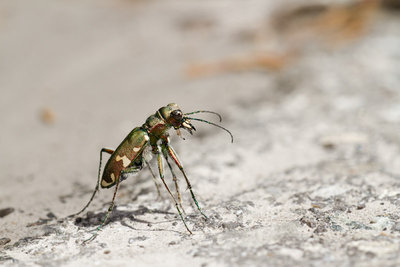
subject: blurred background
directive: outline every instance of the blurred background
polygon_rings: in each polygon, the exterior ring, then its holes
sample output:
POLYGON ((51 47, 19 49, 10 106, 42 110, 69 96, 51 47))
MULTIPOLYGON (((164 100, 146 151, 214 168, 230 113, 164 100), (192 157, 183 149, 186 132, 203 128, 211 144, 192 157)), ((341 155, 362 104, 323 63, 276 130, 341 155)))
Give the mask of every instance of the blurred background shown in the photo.
MULTIPOLYGON (((396 156, 400 140, 398 132, 400 119, 400 2, 396 0, 330 1, 317 0, 313 1, 292 0, 278 1, 255 0, 249 1, 68 0, 34 0, 1 0, 0 5, 0 208, 4 212, 0 220, 0 236, 16 240, 31 230, 20 227, 48 216, 50 211, 61 217, 70 214, 82 206, 95 182, 99 148, 115 147, 132 128, 140 125, 159 108, 174 101, 186 112, 202 109, 220 112, 224 118, 223 125, 232 130, 236 139, 235 149, 242 149, 239 154, 254 152, 257 164, 251 165, 253 173, 265 173, 265 159, 259 152, 271 149, 277 140, 290 151, 291 142, 302 142, 302 137, 296 134, 304 130, 312 131, 303 145, 295 146, 298 153, 281 155, 281 162, 299 162, 312 150, 307 143, 312 139, 324 153, 341 143, 367 144, 365 135, 328 136, 331 131, 349 129, 388 140, 393 149, 386 158, 390 171, 400 173, 400 159, 396 156), (319 124, 328 121, 336 123, 333 129, 319 124)), ((184 161, 193 166, 186 143, 198 142, 195 147, 218 147, 217 143, 230 141, 218 129, 204 125, 196 136, 177 146, 186 151, 184 161)), ((225 144, 223 155, 235 154, 225 144)), ((346 158, 346 151, 341 152, 336 156, 346 158)), ((289 165, 276 163, 277 168, 289 165)))

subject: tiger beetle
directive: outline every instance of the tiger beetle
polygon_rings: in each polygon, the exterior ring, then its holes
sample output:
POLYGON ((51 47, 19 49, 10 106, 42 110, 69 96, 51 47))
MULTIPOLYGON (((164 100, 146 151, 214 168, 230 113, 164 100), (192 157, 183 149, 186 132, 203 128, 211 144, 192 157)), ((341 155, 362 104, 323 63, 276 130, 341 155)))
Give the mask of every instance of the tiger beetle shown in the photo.
POLYGON ((159 109, 155 114, 150 116, 142 126, 134 128, 125 138, 119 146, 114 150, 106 148, 102 148, 100 152, 100 160, 98 172, 98 179, 94 190, 90 199, 81 211, 70 216, 75 216, 81 214, 90 205, 101 185, 101 188, 109 188, 115 186, 113 197, 107 212, 101 224, 95 229, 95 233, 88 239, 84 242, 93 240, 97 235, 98 231, 103 227, 109 218, 115 205, 115 200, 120 182, 126 179, 128 174, 139 172, 143 167, 147 165, 149 169, 157 188, 158 193, 160 193, 156 178, 149 164, 150 159, 152 154, 156 155, 159 175, 165 187, 172 199, 178 212, 179 216, 188 232, 192 234, 185 221, 182 212, 185 213, 183 207, 176 176, 170 163, 170 158, 176 164, 182 173, 194 202, 201 215, 206 219, 208 218, 202 211, 193 192, 191 184, 175 151, 170 144, 168 131, 173 127, 176 131, 177 135, 183 138, 180 131, 181 128, 186 130, 192 135, 196 128, 191 124, 191 120, 203 122, 215 126, 224 130, 229 134, 233 144, 233 136, 231 132, 225 128, 219 125, 203 119, 188 117, 190 115, 200 113, 209 113, 217 115, 221 123, 222 118, 218 113, 211 111, 201 110, 188 113, 183 113, 176 103, 171 103, 166 106, 159 109), (164 160, 166 161, 172 175, 175 186, 177 201, 171 192, 164 178, 164 160), (104 152, 111 155, 106 164, 102 176, 101 172, 102 156, 104 152))

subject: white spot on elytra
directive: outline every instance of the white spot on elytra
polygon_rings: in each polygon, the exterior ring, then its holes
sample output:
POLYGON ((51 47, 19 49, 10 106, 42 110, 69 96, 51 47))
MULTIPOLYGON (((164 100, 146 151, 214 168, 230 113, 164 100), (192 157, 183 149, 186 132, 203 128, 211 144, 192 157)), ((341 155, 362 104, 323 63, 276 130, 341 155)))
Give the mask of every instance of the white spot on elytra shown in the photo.
POLYGON ((114 183, 115 181, 115 177, 114 173, 111 173, 110 177, 112 181, 108 183, 107 181, 103 180, 102 179, 101 183, 103 187, 107 187, 109 185, 114 183))
POLYGON ((131 162, 125 155, 122 157, 121 157, 118 155, 117 154, 116 160, 117 162, 122 160, 123 166, 124 168, 128 166, 131 162))
POLYGON ((135 153, 139 151, 140 151, 141 148, 139 147, 134 147, 133 150, 135 153))
POLYGON ((148 135, 145 135, 144 138, 146 141, 149 141, 149 139, 148 135))

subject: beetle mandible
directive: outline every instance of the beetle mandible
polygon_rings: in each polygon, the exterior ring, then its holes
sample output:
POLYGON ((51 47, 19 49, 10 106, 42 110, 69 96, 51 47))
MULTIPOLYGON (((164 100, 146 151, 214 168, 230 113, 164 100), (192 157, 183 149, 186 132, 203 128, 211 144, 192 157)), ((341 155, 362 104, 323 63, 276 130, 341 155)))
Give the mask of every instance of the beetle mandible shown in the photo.
MULTIPOLYGON (((231 132, 225 128, 217 124, 199 118, 187 117, 190 115, 200 113, 211 113, 217 115, 221 123, 222 119, 218 113, 211 111, 201 110, 188 113, 183 113, 177 104, 171 103, 166 106, 161 108, 154 114, 148 117, 146 121, 142 126, 134 128, 125 138, 118 147, 114 150, 106 148, 101 148, 97 183, 90 199, 83 209, 72 216, 80 215, 90 204, 101 186, 101 188, 109 188, 115 186, 114 194, 112 200, 105 217, 100 226, 98 226, 95 233, 86 241, 94 239, 98 232, 107 221, 114 207, 116 196, 120 182, 124 180, 128 174, 139 172, 143 167, 147 165, 153 177, 154 181, 156 181, 154 173, 151 169, 149 163, 145 154, 149 151, 157 157, 157 163, 160 177, 165 187, 172 199, 183 223, 189 233, 192 234, 186 223, 182 214, 183 209, 177 179, 169 160, 171 159, 179 168, 185 180, 193 200, 200 213, 207 219, 206 215, 203 213, 193 192, 191 184, 179 159, 175 151, 170 144, 168 130, 174 128, 178 136, 182 137, 180 129, 185 129, 191 134, 196 131, 195 127, 191 124, 191 120, 203 122, 220 128, 228 132, 233 143, 233 136, 231 132), (164 160, 165 160, 172 174, 176 189, 177 201, 165 182, 164 175, 164 160), (104 168, 102 176, 101 175, 102 156, 104 152, 111 155, 104 168)), ((159 194, 160 193, 157 182, 155 182, 159 194)))

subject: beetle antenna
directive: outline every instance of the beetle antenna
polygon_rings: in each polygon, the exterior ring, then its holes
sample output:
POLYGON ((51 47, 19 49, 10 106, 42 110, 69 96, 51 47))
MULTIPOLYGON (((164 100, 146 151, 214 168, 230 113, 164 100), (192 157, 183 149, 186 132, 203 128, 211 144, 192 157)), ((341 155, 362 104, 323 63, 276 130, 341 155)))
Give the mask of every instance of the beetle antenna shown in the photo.
POLYGON ((222 117, 219 113, 211 111, 203 110, 198 110, 200 111, 189 112, 191 113, 186 113, 183 115, 188 115, 200 113, 209 113, 217 115, 219 118, 220 122, 222 122, 222 117))
POLYGON ((231 132, 225 128, 217 124, 201 119, 196 118, 186 117, 187 119, 199 121, 204 122, 211 125, 215 126, 226 131, 231 137, 231 141, 233 144, 233 136, 231 132))

